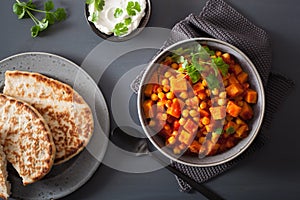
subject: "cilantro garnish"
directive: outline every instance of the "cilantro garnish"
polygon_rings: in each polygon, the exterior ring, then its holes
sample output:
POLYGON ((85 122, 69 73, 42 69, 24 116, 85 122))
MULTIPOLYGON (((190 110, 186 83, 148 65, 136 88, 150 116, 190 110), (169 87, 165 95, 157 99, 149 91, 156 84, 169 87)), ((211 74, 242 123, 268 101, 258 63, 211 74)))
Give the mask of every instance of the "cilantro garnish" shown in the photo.
POLYGON ((231 126, 226 129, 226 133, 231 134, 233 134, 235 131, 234 127, 231 126))
POLYGON ((212 58, 212 63, 216 65, 217 67, 221 72, 223 76, 226 76, 228 72, 229 65, 224 62, 222 58, 223 57, 218 57, 216 58, 212 58))
POLYGON ((115 19, 116 18, 120 17, 123 13, 123 10, 120 8, 116 8, 114 14, 115 19))
POLYGON ((63 21, 66 17, 66 12, 64 8, 58 8, 54 11, 54 3, 50 0, 46 1, 44 4, 44 9, 37 9, 35 4, 30 0, 27 2, 22 2, 18 0, 15 1, 17 2, 13 4, 13 11, 18 17, 18 19, 21 19, 27 16, 29 16, 35 24, 35 25, 31 27, 31 36, 34 37, 38 36, 38 34, 42 31, 43 31, 49 27, 49 25, 53 25, 56 22, 63 21), (42 13, 46 16, 41 20, 40 20, 33 15, 33 12, 37 12, 42 13))
POLYGON ((126 34, 128 32, 128 28, 124 23, 120 22, 121 23, 117 23, 115 26, 113 31, 116 36, 120 36, 126 34))
POLYGON ((220 135, 221 133, 222 135, 223 129, 222 128, 218 128, 214 130, 215 133, 220 135))
POLYGON ((141 12, 141 8, 139 3, 137 2, 129 1, 127 5, 127 6, 126 10, 129 16, 134 16, 138 13, 136 12, 141 12))
POLYGON ((102 11, 104 6, 105 6, 105 0, 86 0, 86 4, 89 4, 87 5, 92 4, 94 3, 95 9, 99 12, 101 12, 102 11))

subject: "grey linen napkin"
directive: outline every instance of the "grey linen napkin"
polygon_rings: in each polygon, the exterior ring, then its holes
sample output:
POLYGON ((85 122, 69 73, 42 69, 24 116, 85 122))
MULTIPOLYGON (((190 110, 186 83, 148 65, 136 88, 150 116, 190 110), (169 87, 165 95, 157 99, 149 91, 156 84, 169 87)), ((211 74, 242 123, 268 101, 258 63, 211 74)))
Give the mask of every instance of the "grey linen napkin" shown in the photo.
MULTIPOLYGON (((271 72, 271 60, 272 62, 270 39, 266 32, 252 23, 238 12, 222 0, 209 0, 199 15, 190 14, 187 18, 181 21, 174 26, 171 32, 170 38, 164 43, 162 49, 174 43, 184 39, 199 37, 211 37, 225 41, 235 46, 245 53, 255 65, 262 79, 266 95, 266 109, 263 123, 259 133, 254 141, 246 151, 236 158, 226 163, 211 167, 191 167, 176 162, 172 162, 172 166, 193 179, 199 183, 202 183, 230 169, 243 159, 259 149, 265 142, 267 138, 266 131, 271 123, 272 117, 286 96, 294 86, 294 82, 279 74, 271 72)), ((191 190, 190 186, 176 176, 181 190, 187 192, 191 190)), ((137 92, 143 72, 131 84, 132 89, 137 92)))

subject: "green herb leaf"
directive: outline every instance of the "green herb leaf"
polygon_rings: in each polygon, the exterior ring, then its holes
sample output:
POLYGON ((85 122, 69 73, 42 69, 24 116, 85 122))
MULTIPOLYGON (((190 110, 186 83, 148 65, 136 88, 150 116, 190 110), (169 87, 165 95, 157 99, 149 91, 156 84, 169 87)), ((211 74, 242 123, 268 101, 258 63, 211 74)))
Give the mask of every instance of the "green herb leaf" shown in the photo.
POLYGON ((44 9, 37 9, 35 4, 31 1, 33 0, 28 0, 28 2, 21 2, 18 0, 15 1, 17 2, 13 4, 13 12, 17 15, 19 19, 26 17, 24 16, 29 16, 35 24, 35 25, 31 27, 31 36, 33 37, 37 37, 39 33, 40 32, 46 29, 51 25, 55 23, 55 21, 61 21, 65 19, 66 17, 66 12, 64 8, 59 8, 54 11, 55 12, 51 11, 54 9, 54 4, 52 0, 48 0, 48 1, 44 3, 44 9), (34 16, 33 12, 37 12, 42 13, 46 16, 40 20, 34 16))
POLYGON ((44 10, 46 11, 50 11, 54 9, 54 2, 53 4, 52 0, 50 0, 44 3, 44 10))
POLYGON ((212 74, 210 74, 206 77, 205 78, 205 79, 207 83, 209 89, 211 90, 215 88, 219 88, 220 82, 216 76, 212 74))
POLYGON ((92 22, 96 22, 98 19, 98 12, 93 12, 92 15, 92 19, 91 20, 92 22))
POLYGON ((222 128, 218 128, 214 130, 215 133, 220 135, 221 133, 222 135, 223 129, 222 128))
POLYGON ((17 3, 14 3, 13 6, 13 11, 18 17, 18 19, 22 19, 24 17, 26 9, 25 11, 25 8, 17 3))
POLYGON ((103 8, 105 5, 105 0, 94 0, 94 2, 96 10, 100 11, 99 12, 103 10, 103 8))
POLYGON ((123 13, 123 10, 120 8, 116 8, 114 14, 115 19, 116 18, 120 17, 123 13))
POLYGON ((202 66, 199 62, 199 54, 193 54, 192 57, 192 63, 196 69, 197 70, 201 73, 201 72, 205 70, 204 66, 202 66))
POLYGON ((127 25, 128 25, 132 23, 132 19, 129 17, 130 18, 126 18, 124 22, 126 26, 127 25))
POLYGON ((136 12, 141 12, 141 8, 139 3, 137 2, 129 1, 126 8, 127 12, 129 16, 134 16, 138 13, 136 12))
POLYGON ((208 46, 204 46, 203 49, 211 56, 215 55, 215 51, 214 51, 210 49, 209 48, 208 46))
POLYGON ((63 8, 58 8, 54 13, 54 14, 56 21, 61 21, 65 19, 66 19, 67 14, 66 13, 65 9, 63 8))
POLYGON ((222 74, 224 76, 226 76, 228 72, 229 65, 224 62, 222 58, 223 57, 216 57, 218 58, 213 58, 212 61, 213 64, 215 64, 222 74))
POLYGON ((37 37, 40 31, 40 27, 37 25, 33 26, 31 28, 31 36, 33 37, 37 37))
POLYGON ((234 127, 231 126, 226 129, 226 133, 231 134, 233 134, 235 131, 234 127))
POLYGON ((191 65, 187 65, 189 66, 186 66, 187 73, 189 76, 193 84, 194 83, 195 83, 199 81, 201 77, 200 73, 198 71, 195 67, 196 66, 191 65))
POLYGON ((116 36, 120 36, 126 34, 128 32, 128 28, 125 24, 121 22, 122 23, 117 23, 115 26, 113 31, 116 36))
POLYGON ((86 0, 86 4, 91 4, 95 2, 95 0, 86 0))
POLYGON ((55 23, 55 15, 52 13, 46 13, 45 16, 45 18, 49 23, 51 25, 55 23))

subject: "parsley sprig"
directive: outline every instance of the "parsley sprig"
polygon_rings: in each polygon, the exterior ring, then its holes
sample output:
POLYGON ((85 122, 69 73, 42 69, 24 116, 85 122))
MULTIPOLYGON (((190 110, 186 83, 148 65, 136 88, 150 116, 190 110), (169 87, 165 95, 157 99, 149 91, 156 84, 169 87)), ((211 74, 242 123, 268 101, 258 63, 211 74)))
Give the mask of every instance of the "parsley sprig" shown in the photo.
POLYGON ((96 22, 98 20, 99 16, 99 14, 103 9, 105 5, 105 0, 86 0, 86 4, 91 5, 89 4, 94 4, 94 8, 95 8, 94 12, 91 14, 92 18, 91 20, 92 22, 96 22))
POLYGON ((210 49, 206 46, 201 46, 199 43, 192 48, 185 48, 187 49, 180 48, 172 52, 174 53, 172 57, 173 60, 178 63, 182 63, 182 67, 185 69, 187 74, 190 78, 193 83, 198 82, 203 74, 205 74, 205 77, 203 77, 206 81, 210 89, 218 88, 220 83, 219 76, 219 70, 223 76, 227 76, 229 65, 225 63, 221 57, 211 58, 215 53, 214 51, 210 49), (188 58, 186 58, 182 55, 188 55, 188 58), (210 66, 208 69, 204 66, 210 66))
POLYGON ((17 2, 13 4, 13 11, 18 17, 18 19, 21 19, 27 17, 27 16, 31 18, 35 24, 35 25, 31 27, 31 36, 33 37, 37 37, 40 32, 46 30, 49 26, 54 24, 56 22, 62 21, 67 17, 66 12, 64 8, 58 8, 54 11, 54 3, 50 0, 45 2, 44 5, 44 9, 37 9, 37 6, 30 0, 27 2, 22 2, 18 0, 15 1, 17 2), (43 19, 41 20, 40 20, 34 16, 33 12, 37 12, 42 13, 45 15, 43 19))

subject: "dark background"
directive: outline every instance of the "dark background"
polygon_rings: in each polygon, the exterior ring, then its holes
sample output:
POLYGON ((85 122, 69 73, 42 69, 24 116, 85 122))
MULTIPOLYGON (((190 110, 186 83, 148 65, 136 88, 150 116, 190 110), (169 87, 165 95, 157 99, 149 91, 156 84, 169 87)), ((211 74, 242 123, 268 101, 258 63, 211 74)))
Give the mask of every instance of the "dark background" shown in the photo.
MULTIPOLYGON (((206 185, 227 199, 300 199, 300 161, 300 142, 299 119, 299 96, 298 77, 300 73, 299 51, 300 43, 300 28, 299 24, 300 14, 300 2, 296 0, 227 0, 227 2, 253 22, 267 31, 271 37, 273 53, 273 71, 282 73, 295 81, 296 86, 274 116, 271 127, 268 131, 269 139, 264 147, 253 155, 243 161, 229 171, 206 183, 206 185)), ((84 17, 84 1, 55 0, 55 6, 67 8, 68 16, 66 21, 55 25, 37 38, 31 38, 29 30, 32 24, 31 20, 18 20, 12 11, 13 0, 2 0, 0 8, 0 23, 1 27, 0 40, 0 59, 22 52, 33 51, 42 51, 57 54, 71 60, 80 65, 89 52, 103 40, 91 31, 84 17)), ((179 192, 177 183, 173 175, 165 169, 143 174, 130 174, 116 171, 102 164, 92 178, 82 187, 75 192, 62 199, 71 200, 87 199, 85 200, 108 199, 118 199, 127 200, 141 199, 146 200, 175 199, 206 199, 197 193, 187 194, 179 192)), ((175 23, 184 18, 190 13, 199 13, 205 4, 205 0, 152 0, 152 14, 148 27, 156 27, 171 28, 175 23)))

